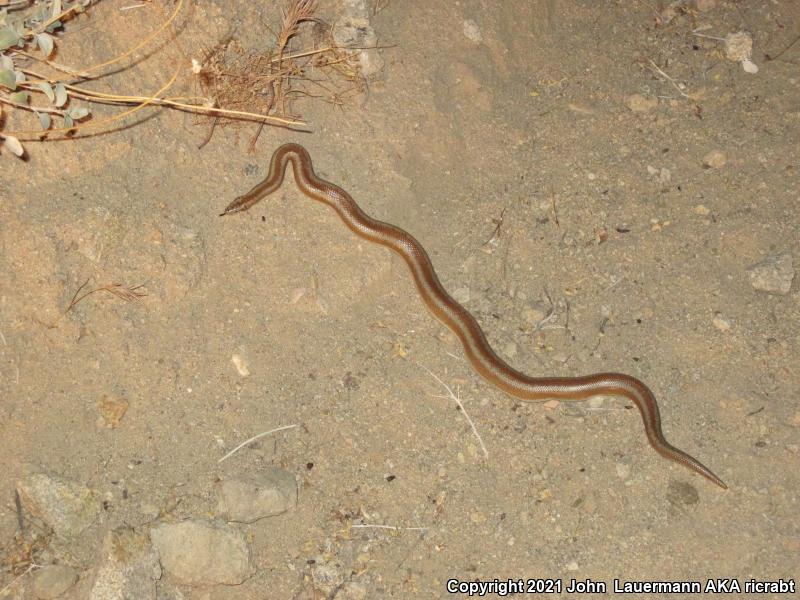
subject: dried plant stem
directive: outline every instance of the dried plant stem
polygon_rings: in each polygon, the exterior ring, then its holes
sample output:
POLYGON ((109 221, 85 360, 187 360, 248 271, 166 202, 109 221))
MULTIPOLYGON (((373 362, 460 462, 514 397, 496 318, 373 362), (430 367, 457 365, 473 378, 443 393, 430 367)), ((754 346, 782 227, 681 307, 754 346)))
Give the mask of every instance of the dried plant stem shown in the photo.
MULTIPOLYGON (((300 128, 306 128, 307 124, 303 121, 243 111, 234 110, 197 104, 191 104, 184 101, 190 100, 209 101, 204 97, 175 97, 173 98, 149 98, 151 104, 170 107, 188 111, 219 116, 228 116, 300 128)), ((74 96, 87 100, 102 103, 120 105, 138 103, 149 99, 146 97, 109 94, 85 89, 72 85, 64 85, 74 96)))
POLYGON ((244 441, 218 460, 218 464, 224 461, 242 448, 256 440, 267 435, 285 430, 294 428, 298 426, 297 423, 276 428, 256 435, 244 441))
POLYGON ((88 284, 89 280, 88 278, 76 291, 69 305, 65 311, 66 313, 73 309, 77 304, 90 295, 99 292, 104 291, 117 297, 127 302, 136 301, 140 298, 148 295, 139 291, 145 284, 141 284, 133 287, 127 287, 118 283, 113 283, 104 285, 86 292, 79 296, 80 291, 88 284))
MULTIPOLYGON (((76 78, 89 78, 88 73, 73 68, 56 62, 33 55, 21 49, 9 48, 8 51, 12 52, 12 53, 47 65, 55 70, 66 73, 76 78)), ((23 71, 25 69, 19 69, 23 71)))
MULTIPOLYGON (((40 106, 34 106, 16 102, 7 97, 6 95, 0 94, 0 102, 19 109, 29 111, 62 115, 66 112, 60 109, 40 106)), ((23 85, 18 87, 24 87, 23 85)))
POLYGON ((158 97, 161 94, 174 83, 179 73, 179 69, 177 69, 169 81, 156 91, 154 95, 143 99, 143 101, 131 109, 105 119, 94 120, 82 125, 75 125, 68 127, 45 130, 34 130, 10 132, 4 132, 4 135, 11 135, 32 141, 38 141, 48 138, 54 133, 60 133, 65 135, 84 130, 91 129, 95 129, 99 126, 103 126, 126 117, 136 112, 153 103, 158 97))
POLYGON ((480 445, 485 458, 489 459, 489 454, 482 438, 475 425, 457 394, 454 394, 451 388, 429 369, 426 367, 422 366, 432 377, 444 387, 447 392, 446 396, 437 395, 435 397, 447 399, 448 398, 453 400, 459 408, 470 426, 474 435, 478 441, 480 445))

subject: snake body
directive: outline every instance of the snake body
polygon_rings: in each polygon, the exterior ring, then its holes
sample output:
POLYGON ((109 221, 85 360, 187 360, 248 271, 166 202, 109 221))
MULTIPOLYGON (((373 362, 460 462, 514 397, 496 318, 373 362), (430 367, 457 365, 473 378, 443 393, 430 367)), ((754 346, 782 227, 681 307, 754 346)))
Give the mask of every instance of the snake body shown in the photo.
POLYGON ((365 213, 348 193, 339 187, 321 179, 315 174, 309 153, 299 144, 286 144, 277 149, 273 155, 267 177, 250 191, 231 202, 223 211, 222 216, 246 210, 281 187, 288 163, 292 165, 297 186, 304 194, 333 208, 348 228, 362 238, 389 248, 402 258, 410 270, 419 294, 432 314, 457 335, 471 366, 485 379, 508 394, 525 401, 533 401, 551 398, 578 400, 597 395, 620 395, 632 400, 640 411, 648 441, 659 454, 696 472, 726 490, 726 484, 698 460, 667 442, 663 434, 658 406, 654 395, 644 383, 629 375, 617 373, 599 373, 575 377, 531 377, 512 368, 493 351, 476 319, 448 293, 442 285, 424 248, 413 236, 397 226, 376 220, 365 213))

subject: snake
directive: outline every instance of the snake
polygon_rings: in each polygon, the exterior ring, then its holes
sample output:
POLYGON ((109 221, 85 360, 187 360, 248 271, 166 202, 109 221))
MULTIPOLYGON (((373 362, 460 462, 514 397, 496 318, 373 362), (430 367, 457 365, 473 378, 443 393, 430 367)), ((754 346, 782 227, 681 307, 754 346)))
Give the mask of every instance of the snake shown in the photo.
POLYGON ((728 485, 694 457, 670 444, 663 434, 658 404, 654 395, 646 384, 631 375, 609 372, 570 377, 533 377, 514 369, 495 353, 475 317, 449 294, 442 284, 425 249, 413 236, 398 226, 377 220, 366 214, 350 195, 340 187, 317 176, 308 151, 300 144, 290 143, 281 146, 273 153, 267 177, 249 191, 231 201, 219 216, 224 216, 245 211, 280 188, 283 182, 287 166, 291 164, 297 186, 303 194, 332 208, 351 231, 361 238, 388 248, 401 257, 408 267, 420 297, 431 313, 459 339, 466 357, 475 371, 487 381, 509 395, 524 401, 536 401, 548 399, 580 400, 599 395, 623 396, 633 402, 641 414, 647 439, 658 454, 699 474, 726 490, 728 485))

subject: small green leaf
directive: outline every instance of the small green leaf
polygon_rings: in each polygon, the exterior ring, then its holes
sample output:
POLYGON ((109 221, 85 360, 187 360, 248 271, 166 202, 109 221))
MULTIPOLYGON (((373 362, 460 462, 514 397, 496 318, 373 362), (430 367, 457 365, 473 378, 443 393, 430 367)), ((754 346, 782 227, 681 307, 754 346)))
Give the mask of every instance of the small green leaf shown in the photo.
POLYGON ((47 26, 46 30, 48 33, 52 33, 57 29, 62 28, 63 24, 60 20, 56 20, 48 26, 47 26))
POLYGON ((58 107, 64 106, 67 100, 67 92, 66 88, 63 83, 60 82, 55 85, 55 106, 58 107))
POLYGON ((11 94, 9 97, 11 101, 20 104, 27 104, 29 97, 29 92, 25 91, 22 91, 11 94))
POLYGON ((74 126, 74 122, 71 116, 68 113, 64 115, 65 125, 66 128, 70 128, 74 126))
POLYGON ((90 114, 88 108, 81 106, 72 106, 68 109, 67 113, 76 121, 84 118, 90 114))
POLYGON ((47 82, 39 82, 37 85, 48 98, 51 103, 55 103, 55 95, 52 86, 47 82))
POLYGON ((46 130, 50 128, 52 120, 49 113, 41 112, 36 112, 41 124, 42 129, 46 130))
POLYGON ((15 74, 12 70, 4 69, 0 69, 0 85, 12 91, 16 89, 16 78, 15 74))
POLYGON ((14 64, 12 59, 8 56, 0 55, 0 69, 14 70, 14 64))
POLYGON ((42 51, 47 59, 52 53, 54 48, 54 37, 46 33, 40 33, 35 35, 36 42, 38 46, 42 51))
POLYGON ((4 50, 14 45, 18 44, 20 37, 15 30, 7 26, 0 29, 0 50, 4 50))
POLYGON ((3 136, 3 147, 6 148, 18 157, 22 157, 24 153, 24 149, 19 141, 16 137, 12 136, 3 136))

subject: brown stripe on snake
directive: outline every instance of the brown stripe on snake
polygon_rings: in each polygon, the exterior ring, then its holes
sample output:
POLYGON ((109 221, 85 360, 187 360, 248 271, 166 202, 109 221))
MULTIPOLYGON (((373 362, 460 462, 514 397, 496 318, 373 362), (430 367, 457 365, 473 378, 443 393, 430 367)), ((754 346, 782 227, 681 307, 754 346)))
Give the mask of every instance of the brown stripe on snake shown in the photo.
POLYGON ((399 255, 408 265, 420 296, 434 316, 452 330, 459 339, 470 363, 481 376, 508 394, 526 401, 533 401, 551 398, 578 400, 597 395, 621 395, 633 401, 640 411, 649 443, 659 454, 700 474, 724 489, 727 485, 710 470, 693 457, 668 443, 663 435, 658 407, 655 397, 645 384, 632 376, 616 373, 601 373, 575 377, 530 377, 510 367, 493 351, 475 318, 448 294, 442 285, 425 250, 417 240, 399 227, 376 220, 364 213, 349 194, 337 186, 319 178, 314 172, 308 152, 299 144, 286 144, 275 150, 266 179, 247 193, 237 198, 226 207, 222 215, 244 211, 281 187, 287 165, 291 163, 297 185, 304 194, 333 208, 345 224, 360 237, 389 248, 399 255))

